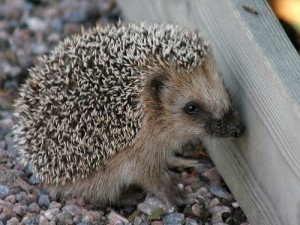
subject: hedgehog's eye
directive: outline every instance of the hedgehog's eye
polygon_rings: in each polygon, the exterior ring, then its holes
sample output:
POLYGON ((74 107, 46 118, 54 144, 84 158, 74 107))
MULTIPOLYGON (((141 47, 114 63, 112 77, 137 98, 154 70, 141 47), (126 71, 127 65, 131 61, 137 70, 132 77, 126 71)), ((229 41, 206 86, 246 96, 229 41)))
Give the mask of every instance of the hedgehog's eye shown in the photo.
POLYGON ((198 104, 194 102, 190 102, 186 104, 184 108, 184 111, 189 114, 193 114, 198 113, 202 110, 201 109, 199 105, 200 104, 198 104))

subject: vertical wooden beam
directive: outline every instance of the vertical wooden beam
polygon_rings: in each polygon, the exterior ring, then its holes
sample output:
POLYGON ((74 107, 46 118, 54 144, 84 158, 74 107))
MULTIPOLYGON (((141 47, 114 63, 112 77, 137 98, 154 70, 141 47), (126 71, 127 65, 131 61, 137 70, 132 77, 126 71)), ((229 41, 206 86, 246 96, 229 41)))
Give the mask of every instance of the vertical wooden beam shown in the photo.
POLYGON ((219 67, 223 74, 225 82, 237 104, 247 128, 246 134, 240 140, 218 140, 206 141, 208 152, 234 195, 249 219, 252 225, 300 225, 300 58, 283 31, 277 20, 274 16, 266 1, 240 0, 231 1, 209 0, 163 0, 120 0, 119 2, 127 18, 137 21, 144 20, 158 22, 174 22, 196 27, 211 41, 219 67), (243 5, 252 6, 258 14, 244 10, 243 5))

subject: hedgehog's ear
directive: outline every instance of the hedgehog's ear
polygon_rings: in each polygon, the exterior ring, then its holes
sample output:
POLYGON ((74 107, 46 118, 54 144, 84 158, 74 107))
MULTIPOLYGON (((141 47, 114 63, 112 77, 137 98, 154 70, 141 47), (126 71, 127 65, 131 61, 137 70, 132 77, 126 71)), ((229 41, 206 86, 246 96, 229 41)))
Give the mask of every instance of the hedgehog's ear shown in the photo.
POLYGON ((153 96, 157 101, 157 102, 161 102, 161 99, 165 90, 167 89, 168 85, 168 80, 166 75, 164 74, 155 74, 151 80, 149 86, 151 90, 151 92, 153 96))

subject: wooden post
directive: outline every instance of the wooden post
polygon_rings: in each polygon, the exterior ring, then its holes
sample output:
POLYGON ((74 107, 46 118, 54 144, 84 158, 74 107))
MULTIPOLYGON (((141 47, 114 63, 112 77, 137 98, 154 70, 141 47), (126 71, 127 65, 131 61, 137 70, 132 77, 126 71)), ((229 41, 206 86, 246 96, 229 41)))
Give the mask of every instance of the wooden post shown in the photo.
POLYGON ((231 1, 226 0, 118 0, 127 19, 137 21, 143 20, 147 21, 181 23, 187 26, 198 28, 207 39, 211 41, 219 67, 223 74, 225 82, 237 104, 247 128, 246 134, 240 139, 234 140, 206 141, 209 154, 244 211, 252 225, 300 225, 300 219, 300 60, 299 56, 289 41, 266 1, 240 0, 231 1), (246 11, 244 6, 252 6, 254 11, 246 11))

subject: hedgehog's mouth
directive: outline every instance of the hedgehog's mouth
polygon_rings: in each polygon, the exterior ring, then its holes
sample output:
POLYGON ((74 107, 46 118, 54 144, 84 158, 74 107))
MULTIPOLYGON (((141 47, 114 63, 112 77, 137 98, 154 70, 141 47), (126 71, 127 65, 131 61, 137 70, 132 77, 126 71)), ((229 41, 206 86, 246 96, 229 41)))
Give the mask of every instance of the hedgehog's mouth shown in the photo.
POLYGON ((236 122, 225 122, 221 120, 213 120, 206 126, 206 130, 209 135, 213 137, 227 138, 232 137, 237 138, 241 137, 245 130, 245 128, 243 124, 240 121, 236 122))

